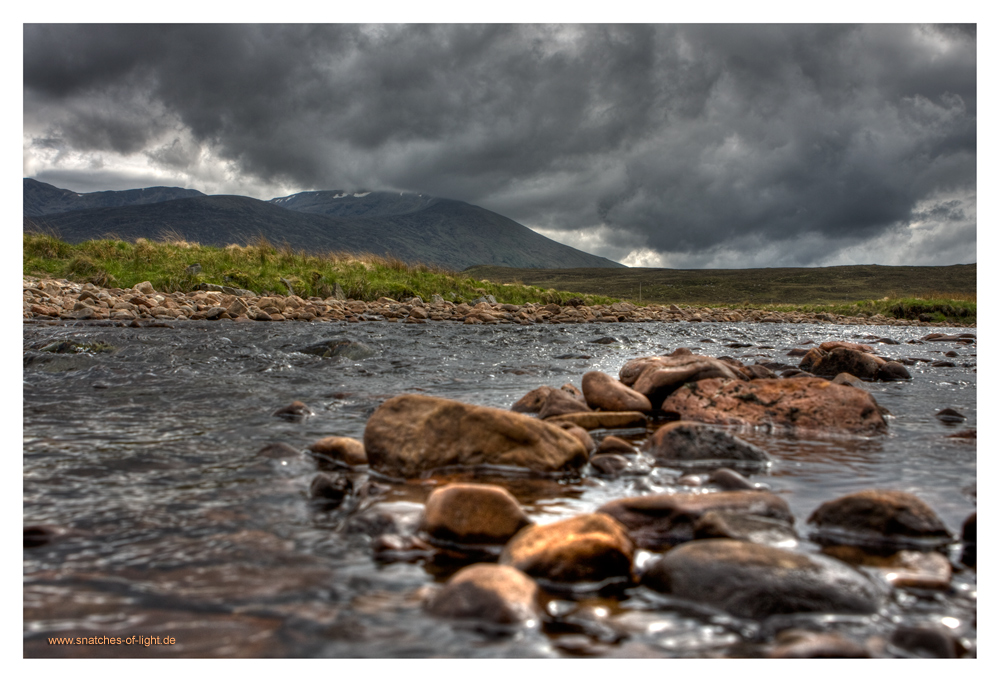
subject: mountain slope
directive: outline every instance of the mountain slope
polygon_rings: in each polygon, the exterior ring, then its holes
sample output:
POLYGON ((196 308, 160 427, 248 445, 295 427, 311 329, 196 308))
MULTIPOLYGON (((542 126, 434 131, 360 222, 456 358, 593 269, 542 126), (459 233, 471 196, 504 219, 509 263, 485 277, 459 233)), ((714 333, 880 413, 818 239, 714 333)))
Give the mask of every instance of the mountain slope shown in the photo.
POLYGON ((35 226, 55 230, 65 241, 78 242, 112 235, 127 240, 175 235, 190 241, 211 245, 244 244, 260 234, 276 245, 287 243, 291 248, 317 253, 332 251, 366 252, 397 257, 405 261, 435 264, 457 270, 482 264, 524 268, 625 267, 613 261, 586 253, 548 239, 503 216, 463 202, 411 194, 376 192, 349 194, 338 192, 308 192, 266 202, 241 196, 206 195, 162 201, 30 216, 25 209, 25 230, 35 226))
POLYGON ((206 195, 196 190, 172 187, 154 187, 121 191, 103 191, 80 194, 29 178, 23 178, 23 216, 38 216, 85 209, 150 204, 175 199, 206 195))

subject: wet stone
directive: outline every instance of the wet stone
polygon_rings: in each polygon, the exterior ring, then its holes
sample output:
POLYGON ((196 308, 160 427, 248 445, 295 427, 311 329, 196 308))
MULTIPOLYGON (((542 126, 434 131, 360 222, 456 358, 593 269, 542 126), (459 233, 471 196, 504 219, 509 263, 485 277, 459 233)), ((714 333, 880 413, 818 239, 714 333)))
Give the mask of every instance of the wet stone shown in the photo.
POLYGON ((626 386, 616 379, 602 372, 592 371, 584 374, 582 381, 582 386, 587 405, 592 408, 612 412, 631 411, 648 412, 652 410, 652 406, 648 398, 642 394, 626 386))
POLYGON ((319 473, 313 479, 310 485, 310 496, 315 499, 320 500, 326 503, 331 503, 339 505, 352 490, 352 485, 350 480, 343 476, 336 476, 326 473, 319 473))
POLYGON ((608 581, 631 581, 634 545, 623 526, 607 515, 598 513, 581 515, 546 525, 526 527, 509 541, 502 552, 499 562, 520 569, 529 575, 555 583, 600 583, 608 581))
POLYGON ((474 619, 502 625, 512 625, 538 619, 541 613, 538 603, 538 587, 532 579, 516 568, 504 565, 480 563, 465 567, 450 578, 444 587, 427 601, 426 608, 433 615, 444 618, 465 619, 474 619))
POLYGON ((298 350, 302 353, 327 358, 342 357, 351 360, 361 360, 373 356, 375 352, 371 347, 363 343, 346 339, 325 340, 298 350))
POLYGON ((749 490, 754 490, 758 488, 745 477, 739 473, 728 468, 720 468, 711 472, 706 481, 712 484, 724 491, 749 490))
POLYGON ((952 534, 929 506, 914 495, 901 491, 872 489, 846 495, 824 503, 812 513, 807 521, 817 529, 810 537, 823 544, 843 544, 881 549, 894 547, 901 548, 911 547, 929 549, 952 542, 952 534))
POLYGON ((629 461, 626 457, 616 454, 602 454, 591 457, 590 464, 598 475, 611 478, 616 477, 629 468, 629 461))
POLYGON ((763 517, 722 511, 710 511, 702 516, 694 525, 693 534, 695 539, 725 538, 772 546, 793 547, 798 543, 798 537, 791 523, 785 521, 763 517))
POLYGON ((603 454, 631 454, 636 452, 636 448, 630 443, 622 439, 615 436, 610 435, 603 438, 596 448, 596 453, 603 454))
POLYGON ((529 392, 511 406, 511 411, 522 413, 535 413, 539 412, 545 400, 549 395, 555 389, 549 386, 542 386, 529 392))
POLYGON ((639 547, 656 551, 693 540, 695 526, 704 515, 712 511, 724 511, 739 515, 759 516, 791 524, 795 521, 786 502, 780 497, 769 492, 757 491, 732 491, 702 494, 694 493, 657 494, 624 498, 612 501, 599 508, 598 512, 605 513, 619 521, 639 547))
POLYGON ((511 493, 499 486, 467 483, 455 483, 435 489, 427 499, 421 529, 430 539, 461 544, 504 544, 516 533, 531 522, 511 493))
POLYGON ((588 454, 595 450, 594 442, 589 433, 584 429, 577 425, 570 422, 559 422, 556 418, 550 422, 561 428, 578 440, 585 449, 588 454))
POLYGON ((901 550, 888 555, 883 553, 869 553, 858 547, 846 546, 825 546, 822 551, 825 555, 832 556, 851 565, 869 567, 880 573, 887 582, 895 587, 908 587, 926 590, 945 590, 949 588, 952 575, 951 564, 945 556, 937 552, 922 552, 910 550, 901 550))
POLYGON ((688 466, 715 467, 722 465, 755 470, 766 468, 771 462, 770 456, 763 450, 721 429, 701 423, 680 421, 666 424, 658 429, 643 446, 643 451, 653 456, 659 465, 682 467, 688 466))
POLYGON ((646 416, 640 412, 614 412, 592 411, 562 414, 552 419, 562 422, 569 422, 589 431, 599 429, 627 429, 641 427, 645 427, 647 422, 646 416))
POLYGON ((274 411, 271 416, 275 416, 292 421, 299 421, 313 414, 309 407, 300 401, 294 401, 288 405, 274 411))
POLYGON ((363 443, 353 438, 341 437, 327 437, 317 441, 310 445, 309 450, 317 455, 317 462, 320 469, 335 468, 334 462, 342 462, 350 466, 366 466, 368 462, 363 443))
POLYGON ((960 651, 958 643, 953 635, 942 627, 926 626, 920 627, 904 626, 896 629, 890 638, 890 646, 916 657, 927 658, 958 658, 960 651))
POLYGON ((542 403, 538 415, 539 419, 571 413, 586 412, 590 410, 586 403, 563 390, 551 391, 542 403))
POLYGON ((935 417, 939 420, 946 423, 960 423, 966 420, 966 417, 957 411, 951 408, 946 408, 936 413, 935 417))
POLYGON ((838 633, 819 633, 801 630, 786 630, 778 634, 775 644, 768 653, 769 658, 791 658, 795 659, 812 658, 872 658, 871 652, 863 645, 848 639, 838 633))
POLYGON ((274 459, 291 459, 299 457, 301 455, 300 451, 284 443, 270 443, 263 447, 257 452, 257 456, 274 459))
POLYGON ((771 615, 808 612, 865 614, 876 612, 885 595, 883 590, 861 573, 844 563, 821 555, 809 555, 737 540, 695 540, 669 551, 643 574, 642 583, 652 589, 710 605, 739 617, 761 619, 771 615))

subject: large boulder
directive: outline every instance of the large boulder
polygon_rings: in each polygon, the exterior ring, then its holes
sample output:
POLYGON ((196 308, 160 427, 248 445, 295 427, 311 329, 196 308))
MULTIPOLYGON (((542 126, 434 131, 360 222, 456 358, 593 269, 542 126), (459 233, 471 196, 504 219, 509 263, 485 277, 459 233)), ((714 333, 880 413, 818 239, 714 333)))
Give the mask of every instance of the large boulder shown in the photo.
POLYGON ((952 534, 932 509, 915 495, 901 491, 869 489, 846 495, 824 503, 809 516, 808 523, 815 526, 814 538, 826 544, 853 545, 878 549, 887 548, 932 548, 950 543, 953 539, 952 534))
POLYGON ((876 612, 886 591, 849 565, 822 555, 809 555, 738 540, 694 540, 670 551, 652 565, 642 576, 643 584, 655 590, 720 608, 738 617, 761 619, 776 614, 809 612, 866 614, 876 612))
POLYGON ((643 450, 654 458, 659 465, 678 467, 711 467, 730 466, 747 469, 765 469, 771 461, 770 456, 763 450, 719 428, 695 422, 680 421, 669 423, 659 428, 644 444, 643 450))
POLYGON ((530 575, 556 583, 598 582, 622 580, 632 581, 632 565, 634 545, 625 529, 611 517, 598 513, 583 515, 545 525, 525 527, 507 543, 499 560, 501 564, 513 566, 530 575))
POLYGON ((540 419, 572 413, 585 412, 590 411, 590 406, 589 408, 582 398, 578 398, 565 390, 552 390, 543 401, 539 410, 538 415, 540 419))
POLYGON ((688 493, 671 493, 647 495, 617 499, 603 505, 597 511, 612 517, 622 524, 639 547, 654 550, 660 550, 692 540, 695 535, 695 528, 701 518, 710 512, 717 511, 776 520, 790 525, 795 521, 787 504, 782 498, 772 493, 763 491, 727 491, 706 494, 688 493))
POLYGON ((436 488, 427 499, 421 529, 434 541, 466 545, 485 544, 504 544, 522 528, 531 523, 515 498, 504 488, 494 485, 455 483, 436 488))
POLYGON ((582 389, 588 406, 592 408, 607 411, 633 411, 648 412, 652 410, 652 405, 646 396, 632 389, 610 376, 600 371, 592 371, 584 374, 582 380, 582 389))
POLYGON ((431 471, 447 467, 505 466, 544 472, 576 471, 587 462, 587 453, 579 441, 558 426, 511 411, 473 405, 431 396, 404 394, 387 400, 369 417, 364 434, 364 446, 371 469, 390 476, 412 478, 431 471))
POLYGON ((816 377, 800 377, 788 379, 741 381, 728 381, 721 379, 708 379, 680 387, 661 404, 662 411, 676 413, 681 420, 717 424, 747 426, 764 426, 781 430, 815 432, 839 432, 866 436, 885 433, 888 426, 875 399, 865 390, 836 384, 816 377))
POLYGON ((461 619, 474 619, 496 624, 513 625, 537 619, 542 615, 538 603, 538 588, 535 582, 521 571, 509 566, 484 563, 478 563, 463 568, 450 578, 444 587, 427 600, 426 607, 431 614, 439 617, 461 619))

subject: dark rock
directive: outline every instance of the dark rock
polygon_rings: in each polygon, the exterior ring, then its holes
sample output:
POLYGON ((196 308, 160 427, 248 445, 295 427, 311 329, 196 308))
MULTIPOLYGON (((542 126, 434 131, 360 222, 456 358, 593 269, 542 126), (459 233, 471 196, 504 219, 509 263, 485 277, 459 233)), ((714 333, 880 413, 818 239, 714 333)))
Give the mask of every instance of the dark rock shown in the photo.
POLYGON ((884 596, 883 590, 855 569, 834 559, 820 555, 808 555, 738 540, 695 540, 671 550, 651 566, 642 577, 643 584, 653 589, 720 608, 738 617, 761 619, 771 615, 807 612, 868 614, 876 612, 884 596))
MULTIPOLYGON (((366 466, 368 462, 363 443, 353 438, 341 437, 327 437, 314 442, 308 449, 319 456, 317 460, 320 469, 330 468, 331 460, 335 462, 342 462, 350 466, 366 466)), ((335 464, 332 468, 336 468, 335 464)))
POLYGON ((951 408, 946 408, 935 414, 936 418, 945 423, 959 423, 965 421, 966 417, 957 411, 951 408))
POLYGON ((346 523, 344 533, 349 534, 360 534, 367 535, 372 538, 387 534, 392 534, 404 536, 412 535, 416 533, 423 518, 424 512, 424 506, 413 502, 378 502, 363 511, 352 515, 346 523))
POLYGON ((692 493, 657 494, 617 499, 605 504, 597 510, 614 518, 621 523, 639 547, 656 551, 689 541, 694 538, 694 527, 702 516, 712 511, 723 511, 743 515, 758 516, 777 520, 791 524, 794 520, 786 502, 777 495, 762 491, 731 491, 702 494, 692 493))
POLYGON ((853 375, 848 373, 839 373, 832 381, 832 383, 839 385, 849 386, 863 390, 867 390, 862 381, 853 375))
POLYGON ((613 454, 603 454, 594 456, 590 461, 590 464, 600 475, 611 478, 617 477, 623 471, 629 468, 629 460, 621 455, 613 454))
POLYGON ((889 361, 882 364, 876 373, 875 378, 881 381, 901 381, 912 380, 911 376, 903 364, 895 361, 889 361))
POLYGON ((951 564, 945 556, 937 552, 924 552, 909 550, 903 550, 888 554, 881 552, 871 553, 860 547, 842 545, 827 546, 822 549, 823 553, 855 566, 865 566, 881 574, 887 583, 898 588, 915 588, 923 590, 949 590, 952 574, 951 564))
POLYGON ((962 538, 963 542, 975 544, 976 542, 976 535, 977 513, 973 512, 963 523, 962 532, 962 538))
POLYGON ((758 469, 767 467, 771 461, 770 456, 763 450, 721 429, 702 423, 679 421, 663 425, 647 440, 642 449, 653 457, 659 465, 681 467, 685 466, 716 467, 724 465, 758 469))
POLYGON ((972 439, 977 439, 977 429, 967 429, 948 435, 947 438, 972 439))
POLYGON ((824 503, 811 514, 807 522, 817 527, 813 538, 825 544, 838 544, 877 548, 931 548, 950 543, 953 536, 930 507, 914 495, 902 491, 886 490, 865 490, 856 493, 852 493, 824 503))
POLYGON ((293 401, 292 403, 273 412, 271 416, 277 416, 287 420, 298 421, 314 414, 305 404, 300 401, 293 401))
POLYGON ((801 357, 805 356, 809 353, 809 349, 797 348, 793 348, 785 355, 792 357, 801 357))
POLYGON ((589 342, 591 343, 608 345, 609 344, 619 343, 619 340, 613 337, 600 337, 602 338, 595 339, 589 342))
POLYGON ((844 432, 861 435, 873 435, 887 432, 887 424, 874 398, 866 391, 847 386, 841 386, 819 378, 804 378, 744 381, 709 379, 681 387, 665 400, 661 407, 662 412, 676 412, 681 420, 726 425, 766 426, 782 430, 816 432, 844 432))
POLYGON ((810 372, 818 376, 833 377, 840 373, 848 373, 863 379, 874 379, 884 361, 870 353, 850 348, 838 347, 828 351, 821 347, 813 349, 805 356, 800 364, 800 369, 810 372))
POLYGON ((539 618, 541 613, 538 603, 538 587, 532 579, 516 568, 503 565, 479 563, 464 568, 451 577, 444 587, 427 601, 426 608, 432 614, 442 618, 475 619, 497 624, 510 625, 521 623, 539 618))
POLYGON ((626 386, 619 381, 602 372, 592 371, 584 374, 582 381, 583 393, 588 406, 594 409, 614 412, 629 411, 650 412, 653 407, 646 396, 626 386))
POLYGON ((611 580, 632 580, 632 560, 634 546, 625 529, 611 517, 598 513, 578 516, 551 524, 524 528, 507 543, 498 563, 513 566, 530 575, 557 583, 589 582, 596 583, 611 580))
POLYGON ((751 379, 772 379, 776 378, 775 373, 764 365, 758 364, 753 365, 745 366, 744 369, 751 377, 751 379))
POLYGON ((23 527, 23 548, 28 549, 46 545, 69 533, 68 529, 51 525, 43 524, 41 525, 31 525, 23 527))
POLYGON ((900 342, 893 339, 883 337, 885 338, 879 338, 874 342, 884 344, 891 345, 900 345, 900 342))
POLYGON ((945 358, 946 357, 951 357, 949 358, 959 357, 958 353, 954 351, 948 351, 944 353, 945 358))
POLYGON ((636 448, 630 443, 618 437, 609 435, 604 437, 598 445, 596 449, 596 453, 622 453, 631 454, 636 452, 636 448))
POLYGON ((472 405, 431 396, 403 394, 384 402, 368 420, 364 435, 364 445, 371 468, 386 475, 409 478, 444 467, 510 466, 542 472, 575 471, 586 463, 587 454, 580 442, 557 426, 510 411, 472 405))
POLYGON ((313 479, 310 485, 310 496, 315 499, 320 499, 325 502, 332 503, 339 505, 347 495, 349 495, 352 489, 352 485, 350 480, 344 476, 335 476, 325 473, 319 473, 313 479))
POLYGON ((907 652, 918 657, 933 658, 957 658, 959 654, 959 647, 953 635, 942 628, 927 626, 922 627, 902 626, 894 631, 890 639, 890 645, 907 652))
POLYGON ((257 456, 275 459, 291 459, 299 457, 301 455, 300 451, 284 443, 273 443, 264 446, 257 452, 257 456))
POLYGON ((374 355, 374 350, 366 344, 346 339, 334 339, 320 342, 298 350, 298 352, 326 358, 342 357, 351 360, 362 360, 374 355))
POLYGON ((436 488, 427 499, 421 528, 431 539, 466 545, 479 544, 504 544, 518 531, 531 523, 512 494, 500 486, 465 483, 456 483, 436 488))
POLYGON ((949 361, 945 361, 936 361, 931 363, 930 366, 938 368, 945 367, 956 367, 955 363, 949 361))

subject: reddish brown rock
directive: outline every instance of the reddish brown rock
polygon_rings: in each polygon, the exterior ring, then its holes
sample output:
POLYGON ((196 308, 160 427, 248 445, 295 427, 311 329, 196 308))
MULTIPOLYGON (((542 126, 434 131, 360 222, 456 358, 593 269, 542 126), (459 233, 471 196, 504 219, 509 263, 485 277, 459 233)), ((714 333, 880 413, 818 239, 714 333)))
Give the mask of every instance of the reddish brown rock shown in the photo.
POLYGON ((707 604, 744 618, 764 618, 776 614, 811 612, 832 613, 875 613, 884 597, 884 591, 860 572, 844 563, 819 554, 804 554, 738 540, 716 539, 689 542, 668 552, 651 566, 642 577, 643 584, 655 590, 707 604))
POLYGON ((511 410, 515 412, 526 413, 537 413, 540 409, 545 400, 555 389, 549 386, 543 386, 534 389, 521 398, 512 405, 511 410))
POLYGON ((659 428, 643 445, 643 451, 653 456, 657 464, 669 466, 699 465, 704 466, 719 466, 724 465, 758 469, 766 467, 771 461, 770 456, 763 450, 719 428, 695 422, 682 421, 669 423, 659 428))
POLYGON ((595 450, 595 445, 593 440, 590 435, 586 430, 575 424, 570 422, 560 422, 557 418, 548 420, 555 425, 563 429, 579 441, 584 447, 588 454, 595 450))
POLYGON ((563 390, 552 390, 544 400, 538 413, 538 417, 543 419, 564 414, 583 412, 590 411, 590 408, 580 399, 563 390))
POLYGON ((364 434, 364 446, 372 469, 391 476, 411 478, 442 467, 510 466, 542 472, 574 471, 587 462, 587 453, 578 441, 562 429, 549 423, 510 411, 472 405, 431 396, 403 394, 384 402, 369 419, 364 434))
POLYGON ((874 398, 866 391, 848 386, 838 385, 817 377, 801 377, 791 379, 757 380, 750 382, 709 379, 681 387, 664 401, 661 408, 664 412, 674 412, 683 420, 714 424, 760 426, 767 426, 781 430, 816 432, 838 432, 862 435, 875 435, 887 432, 887 424, 874 398))
POLYGON ((647 422, 645 414, 638 412, 605 412, 592 411, 562 414, 551 418, 552 421, 572 423, 586 430, 605 429, 619 429, 645 427, 647 422))
POLYGON ((301 420, 313 414, 309 407, 300 401, 294 401, 288 405, 274 411, 271 416, 277 416, 289 420, 296 421, 301 420))
POLYGON ((634 546, 625 529, 611 517, 599 513, 583 515, 541 526, 531 526, 522 530, 507 543, 499 560, 501 564, 513 566, 532 576, 560 583, 583 582, 599 582, 611 579, 632 579, 632 560, 634 546))
POLYGON ((435 489, 427 499, 421 529, 434 540, 463 544, 504 544, 516 533, 531 522, 511 493, 499 486, 467 483, 455 483, 435 489))
POLYGON ((659 358, 656 362, 649 363, 632 385, 633 389, 649 398, 652 404, 656 404, 684 384, 712 378, 749 380, 750 376, 737 367, 722 360, 701 355, 683 354, 659 358))
POLYGON ((646 495, 613 500, 597 510, 614 518, 621 523, 638 546, 648 549, 659 550, 692 540, 694 536, 694 527, 702 516, 712 511, 722 511, 774 519, 791 524, 794 520, 786 502, 777 495, 762 491, 730 491, 704 494, 686 493, 646 495))
POLYGON ((538 602, 538 587, 532 579, 516 568, 503 565, 480 563, 465 567, 450 578, 444 587, 427 601, 426 608, 433 615, 444 618, 475 619, 500 624, 513 625, 538 618, 541 614, 538 602))
POLYGON ((598 445, 596 451, 598 453, 622 453, 631 454, 636 452, 636 448, 630 443, 622 439, 615 436, 605 436, 598 445))
POLYGON ((317 458, 321 469, 325 458, 345 463, 351 466, 358 466, 367 465, 368 461, 363 443, 353 438, 341 437, 327 437, 314 442, 308 449, 324 457, 317 458))
POLYGON ((833 377, 841 373, 847 373, 863 379, 873 380, 885 361, 870 353, 848 348, 838 347, 828 350, 821 347, 812 349, 800 363, 799 368, 819 376, 833 377))
POLYGON ((808 522, 816 527, 814 537, 824 543, 863 546, 876 548, 893 547, 932 547, 952 542, 952 534, 929 506, 914 495, 902 491, 870 489, 846 495, 824 503, 810 515, 808 522))
POLYGON ((652 406, 649 400, 645 395, 633 390, 607 374, 597 371, 592 371, 584 374, 582 380, 583 394, 587 403, 591 408, 607 411, 633 411, 648 412, 652 410, 652 406))

